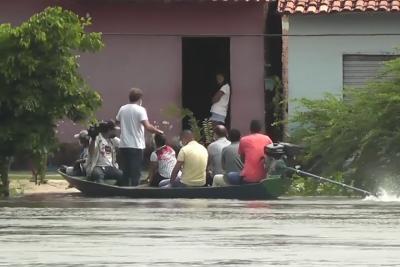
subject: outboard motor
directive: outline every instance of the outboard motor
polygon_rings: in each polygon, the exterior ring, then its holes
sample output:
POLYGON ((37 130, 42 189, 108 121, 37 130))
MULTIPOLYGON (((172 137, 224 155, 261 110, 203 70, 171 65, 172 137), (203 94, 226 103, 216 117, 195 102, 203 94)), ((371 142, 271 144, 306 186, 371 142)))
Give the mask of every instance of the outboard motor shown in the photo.
POLYGON ((264 151, 266 156, 265 166, 267 171, 267 177, 271 177, 290 178, 291 172, 287 171, 286 167, 294 165, 296 155, 300 153, 302 149, 301 147, 293 144, 287 143, 274 143, 266 146, 264 151))
POLYGON ((345 188, 350 189, 356 192, 361 193, 365 196, 373 196, 377 197, 377 193, 372 193, 363 189, 359 188, 320 176, 293 168, 295 164, 296 155, 300 153, 303 149, 303 147, 288 143, 274 143, 265 147, 265 152, 266 156, 265 165, 267 172, 267 178, 278 178, 285 179, 289 184, 291 181, 291 177, 293 173, 295 173, 304 177, 309 177, 315 179, 319 182, 328 182, 345 188))

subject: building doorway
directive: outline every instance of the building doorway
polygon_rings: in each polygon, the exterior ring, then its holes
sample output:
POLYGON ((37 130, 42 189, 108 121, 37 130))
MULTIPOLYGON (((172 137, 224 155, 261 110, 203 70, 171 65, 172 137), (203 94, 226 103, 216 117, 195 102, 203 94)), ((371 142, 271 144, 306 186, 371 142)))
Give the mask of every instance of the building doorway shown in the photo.
MULTIPOLYGON (((182 38, 182 106, 191 110, 194 114, 197 120, 202 121, 210 116, 211 98, 218 89, 215 76, 220 72, 224 73, 228 82, 230 83, 230 42, 229 38, 220 37, 206 38, 188 38, 182 38)), ((189 128, 188 121, 184 120, 182 125, 184 129, 189 128)), ((229 112, 226 121, 229 126, 229 112)))
POLYGON ((265 75, 266 73, 265 82, 265 118, 266 132, 274 141, 283 139, 283 124, 276 124, 284 119, 285 105, 281 102, 286 100, 283 98, 282 75, 282 36, 278 36, 282 34, 282 17, 277 11, 276 13, 278 2, 270 2, 266 23, 266 34, 275 34, 275 36, 269 36, 265 37, 265 60, 266 64, 265 75))

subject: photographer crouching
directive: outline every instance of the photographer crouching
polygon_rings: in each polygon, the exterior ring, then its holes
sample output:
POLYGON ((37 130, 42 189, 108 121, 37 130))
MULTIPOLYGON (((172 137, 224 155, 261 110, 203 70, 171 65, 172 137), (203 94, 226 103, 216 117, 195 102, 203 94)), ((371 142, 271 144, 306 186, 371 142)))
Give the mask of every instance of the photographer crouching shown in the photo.
POLYGON ((118 165, 116 161, 116 152, 119 145, 119 138, 116 137, 116 132, 118 128, 112 120, 101 122, 98 125, 92 126, 88 129, 88 134, 91 138, 89 146, 89 161, 86 172, 87 172, 87 177, 91 180, 100 183, 104 183, 105 180, 115 179, 119 185, 121 183, 122 175, 122 171, 118 169, 118 165))

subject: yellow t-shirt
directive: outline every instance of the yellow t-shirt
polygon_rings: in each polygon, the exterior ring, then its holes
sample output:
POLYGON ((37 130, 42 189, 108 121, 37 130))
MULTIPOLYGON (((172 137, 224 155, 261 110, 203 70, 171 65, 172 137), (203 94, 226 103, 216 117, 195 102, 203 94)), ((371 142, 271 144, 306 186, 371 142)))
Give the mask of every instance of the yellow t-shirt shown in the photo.
POLYGON ((208 158, 208 154, 207 149, 196 141, 191 141, 185 146, 181 149, 178 155, 177 160, 183 162, 181 182, 189 186, 201 186, 205 185, 206 181, 206 171, 208 158))

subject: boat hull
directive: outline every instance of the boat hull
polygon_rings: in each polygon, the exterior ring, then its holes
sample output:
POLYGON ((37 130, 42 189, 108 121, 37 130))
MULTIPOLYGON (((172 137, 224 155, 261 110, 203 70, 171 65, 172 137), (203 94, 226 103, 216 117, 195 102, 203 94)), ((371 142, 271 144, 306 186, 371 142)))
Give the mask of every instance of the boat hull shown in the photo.
POLYGON ((222 199, 258 200, 263 200, 276 199, 287 191, 290 185, 290 180, 274 177, 262 180, 260 183, 240 185, 234 185, 219 187, 197 187, 175 188, 134 187, 122 187, 105 184, 101 184, 85 180, 79 177, 73 177, 59 171, 65 180, 67 180, 71 187, 74 187, 86 196, 97 197, 117 197, 140 198, 158 199, 169 198, 199 198, 222 199))

